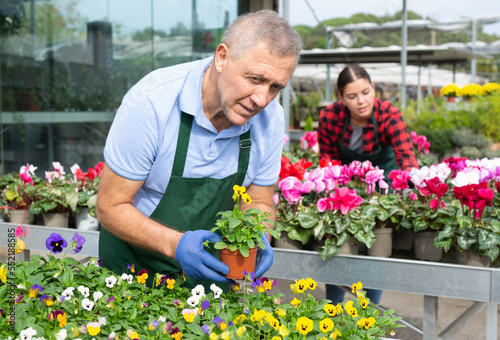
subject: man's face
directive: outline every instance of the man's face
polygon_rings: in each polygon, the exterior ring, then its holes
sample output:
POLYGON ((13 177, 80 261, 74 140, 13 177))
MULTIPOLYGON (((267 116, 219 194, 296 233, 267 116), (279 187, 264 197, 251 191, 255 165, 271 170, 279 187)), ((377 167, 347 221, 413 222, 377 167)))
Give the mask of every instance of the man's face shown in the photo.
POLYGON ((278 56, 269 53, 267 48, 263 43, 259 43, 244 55, 236 59, 230 57, 230 52, 222 55, 222 70, 219 70, 220 74, 217 85, 220 96, 221 105, 225 115, 232 124, 239 125, 243 125, 265 108, 278 94, 280 90, 286 86, 294 70, 296 64, 296 60, 294 56, 278 56))

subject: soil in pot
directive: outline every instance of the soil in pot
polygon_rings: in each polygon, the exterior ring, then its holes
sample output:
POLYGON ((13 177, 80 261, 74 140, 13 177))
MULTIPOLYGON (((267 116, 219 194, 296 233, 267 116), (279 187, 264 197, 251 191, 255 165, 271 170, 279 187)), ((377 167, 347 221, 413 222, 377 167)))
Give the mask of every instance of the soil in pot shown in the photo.
POLYGON ((442 247, 436 248, 434 246, 434 239, 436 235, 436 231, 420 231, 414 233, 414 255, 416 259, 423 260, 432 261, 436 262, 442 260, 442 253, 443 249, 442 247))
POLYGON ((387 257, 391 256, 392 252, 392 242, 393 228, 375 228, 373 230, 376 239, 371 248, 367 249, 367 254, 370 256, 383 257, 387 257))
POLYGON ((245 278, 243 273, 246 269, 246 273, 255 272, 256 262, 256 258, 258 247, 253 247, 255 248, 250 249, 248 257, 244 257, 238 250, 234 251, 235 252, 231 251, 227 248, 219 250, 220 261, 226 264, 229 268, 229 272, 225 277, 236 280, 245 278))

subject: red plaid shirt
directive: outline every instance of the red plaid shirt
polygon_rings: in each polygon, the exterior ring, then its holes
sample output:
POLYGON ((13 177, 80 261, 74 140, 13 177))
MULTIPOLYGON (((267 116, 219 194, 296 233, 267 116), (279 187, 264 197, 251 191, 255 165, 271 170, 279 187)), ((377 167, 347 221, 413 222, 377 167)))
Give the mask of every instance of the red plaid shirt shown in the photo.
MULTIPOLYGON (((378 141, 381 146, 392 145, 395 153, 396 162, 402 170, 409 170, 413 167, 418 168, 418 162, 414 154, 411 139, 408 133, 404 122, 400 110, 392 105, 389 101, 383 101, 379 98, 375 98, 374 105, 374 115, 377 122, 377 127, 378 141)), ((320 150, 320 156, 336 160, 340 160, 340 152, 337 144, 342 135, 345 119, 348 114, 348 110, 342 101, 336 101, 321 111, 318 128, 318 139, 320 150)), ((363 148, 364 153, 372 154, 376 145, 373 123, 371 119, 364 125, 362 134, 363 148)), ((347 127, 343 143, 344 146, 348 147, 351 139, 353 130, 350 123, 347 127)))

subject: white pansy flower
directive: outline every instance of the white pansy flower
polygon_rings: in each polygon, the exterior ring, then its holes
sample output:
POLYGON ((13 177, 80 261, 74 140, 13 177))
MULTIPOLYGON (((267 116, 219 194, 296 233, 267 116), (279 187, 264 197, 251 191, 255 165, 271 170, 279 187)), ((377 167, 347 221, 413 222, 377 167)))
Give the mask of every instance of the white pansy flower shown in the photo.
POLYGON ((67 298, 73 296, 73 293, 74 287, 69 287, 67 288, 62 292, 61 296, 65 298, 67 298))
POLYGON ((164 316, 159 316, 158 319, 159 322, 166 322, 166 317, 164 316))
POLYGON ((105 317, 103 316, 101 317, 100 317, 98 321, 101 326, 104 325, 106 325, 107 321, 105 317))
POLYGON ((65 340, 67 337, 67 329, 62 329, 57 333, 55 334, 56 340, 65 340))
POLYGON ((82 307, 87 310, 90 311, 92 310, 94 306, 94 302, 90 301, 88 298, 84 298, 81 302, 82 307))
POLYGON ((223 292, 221 288, 220 289, 217 285, 216 286, 213 282, 210 287, 211 290, 214 294, 214 298, 219 298, 221 296, 222 292, 223 292))
POLYGON ((203 285, 198 285, 191 290, 191 294, 194 296, 201 297, 205 295, 205 290, 203 285))
POLYGON ((85 287, 82 285, 81 284, 78 288, 78 291, 85 297, 89 297, 90 294, 89 289, 90 288, 85 287))
POLYGON ((35 331, 32 327, 28 327, 27 329, 21 331, 20 334, 20 339, 23 340, 32 340, 33 336, 37 334, 36 329, 35 331))
POLYGON ((129 284, 132 284, 133 280, 133 278, 132 274, 130 274, 128 275, 128 279, 127 279, 129 284))
POLYGON ((105 279, 106 285, 107 287, 112 288, 115 284, 117 282, 117 278, 116 277, 112 275, 113 276, 110 276, 105 279))
POLYGON ((198 305, 199 303, 199 297, 195 295, 191 296, 191 297, 187 299, 187 303, 192 307, 194 307, 198 305))
POLYGON ((103 293, 99 291, 97 291, 93 293, 93 298, 94 302, 96 302, 103 297, 103 293))

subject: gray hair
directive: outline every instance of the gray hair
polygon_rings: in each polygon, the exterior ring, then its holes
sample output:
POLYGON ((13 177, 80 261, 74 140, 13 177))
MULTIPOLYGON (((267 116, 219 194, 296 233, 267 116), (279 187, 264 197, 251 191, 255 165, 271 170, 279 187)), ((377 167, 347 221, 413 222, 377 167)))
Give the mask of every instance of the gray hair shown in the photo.
POLYGON ((230 56, 236 59, 240 57, 246 53, 258 43, 263 41, 267 46, 270 53, 280 56, 288 56, 292 55, 296 57, 296 63, 298 63, 302 46, 302 42, 300 36, 288 22, 274 11, 270 10, 261 10, 259 11, 245 14, 238 17, 229 25, 222 38, 221 42, 230 48, 230 56))

